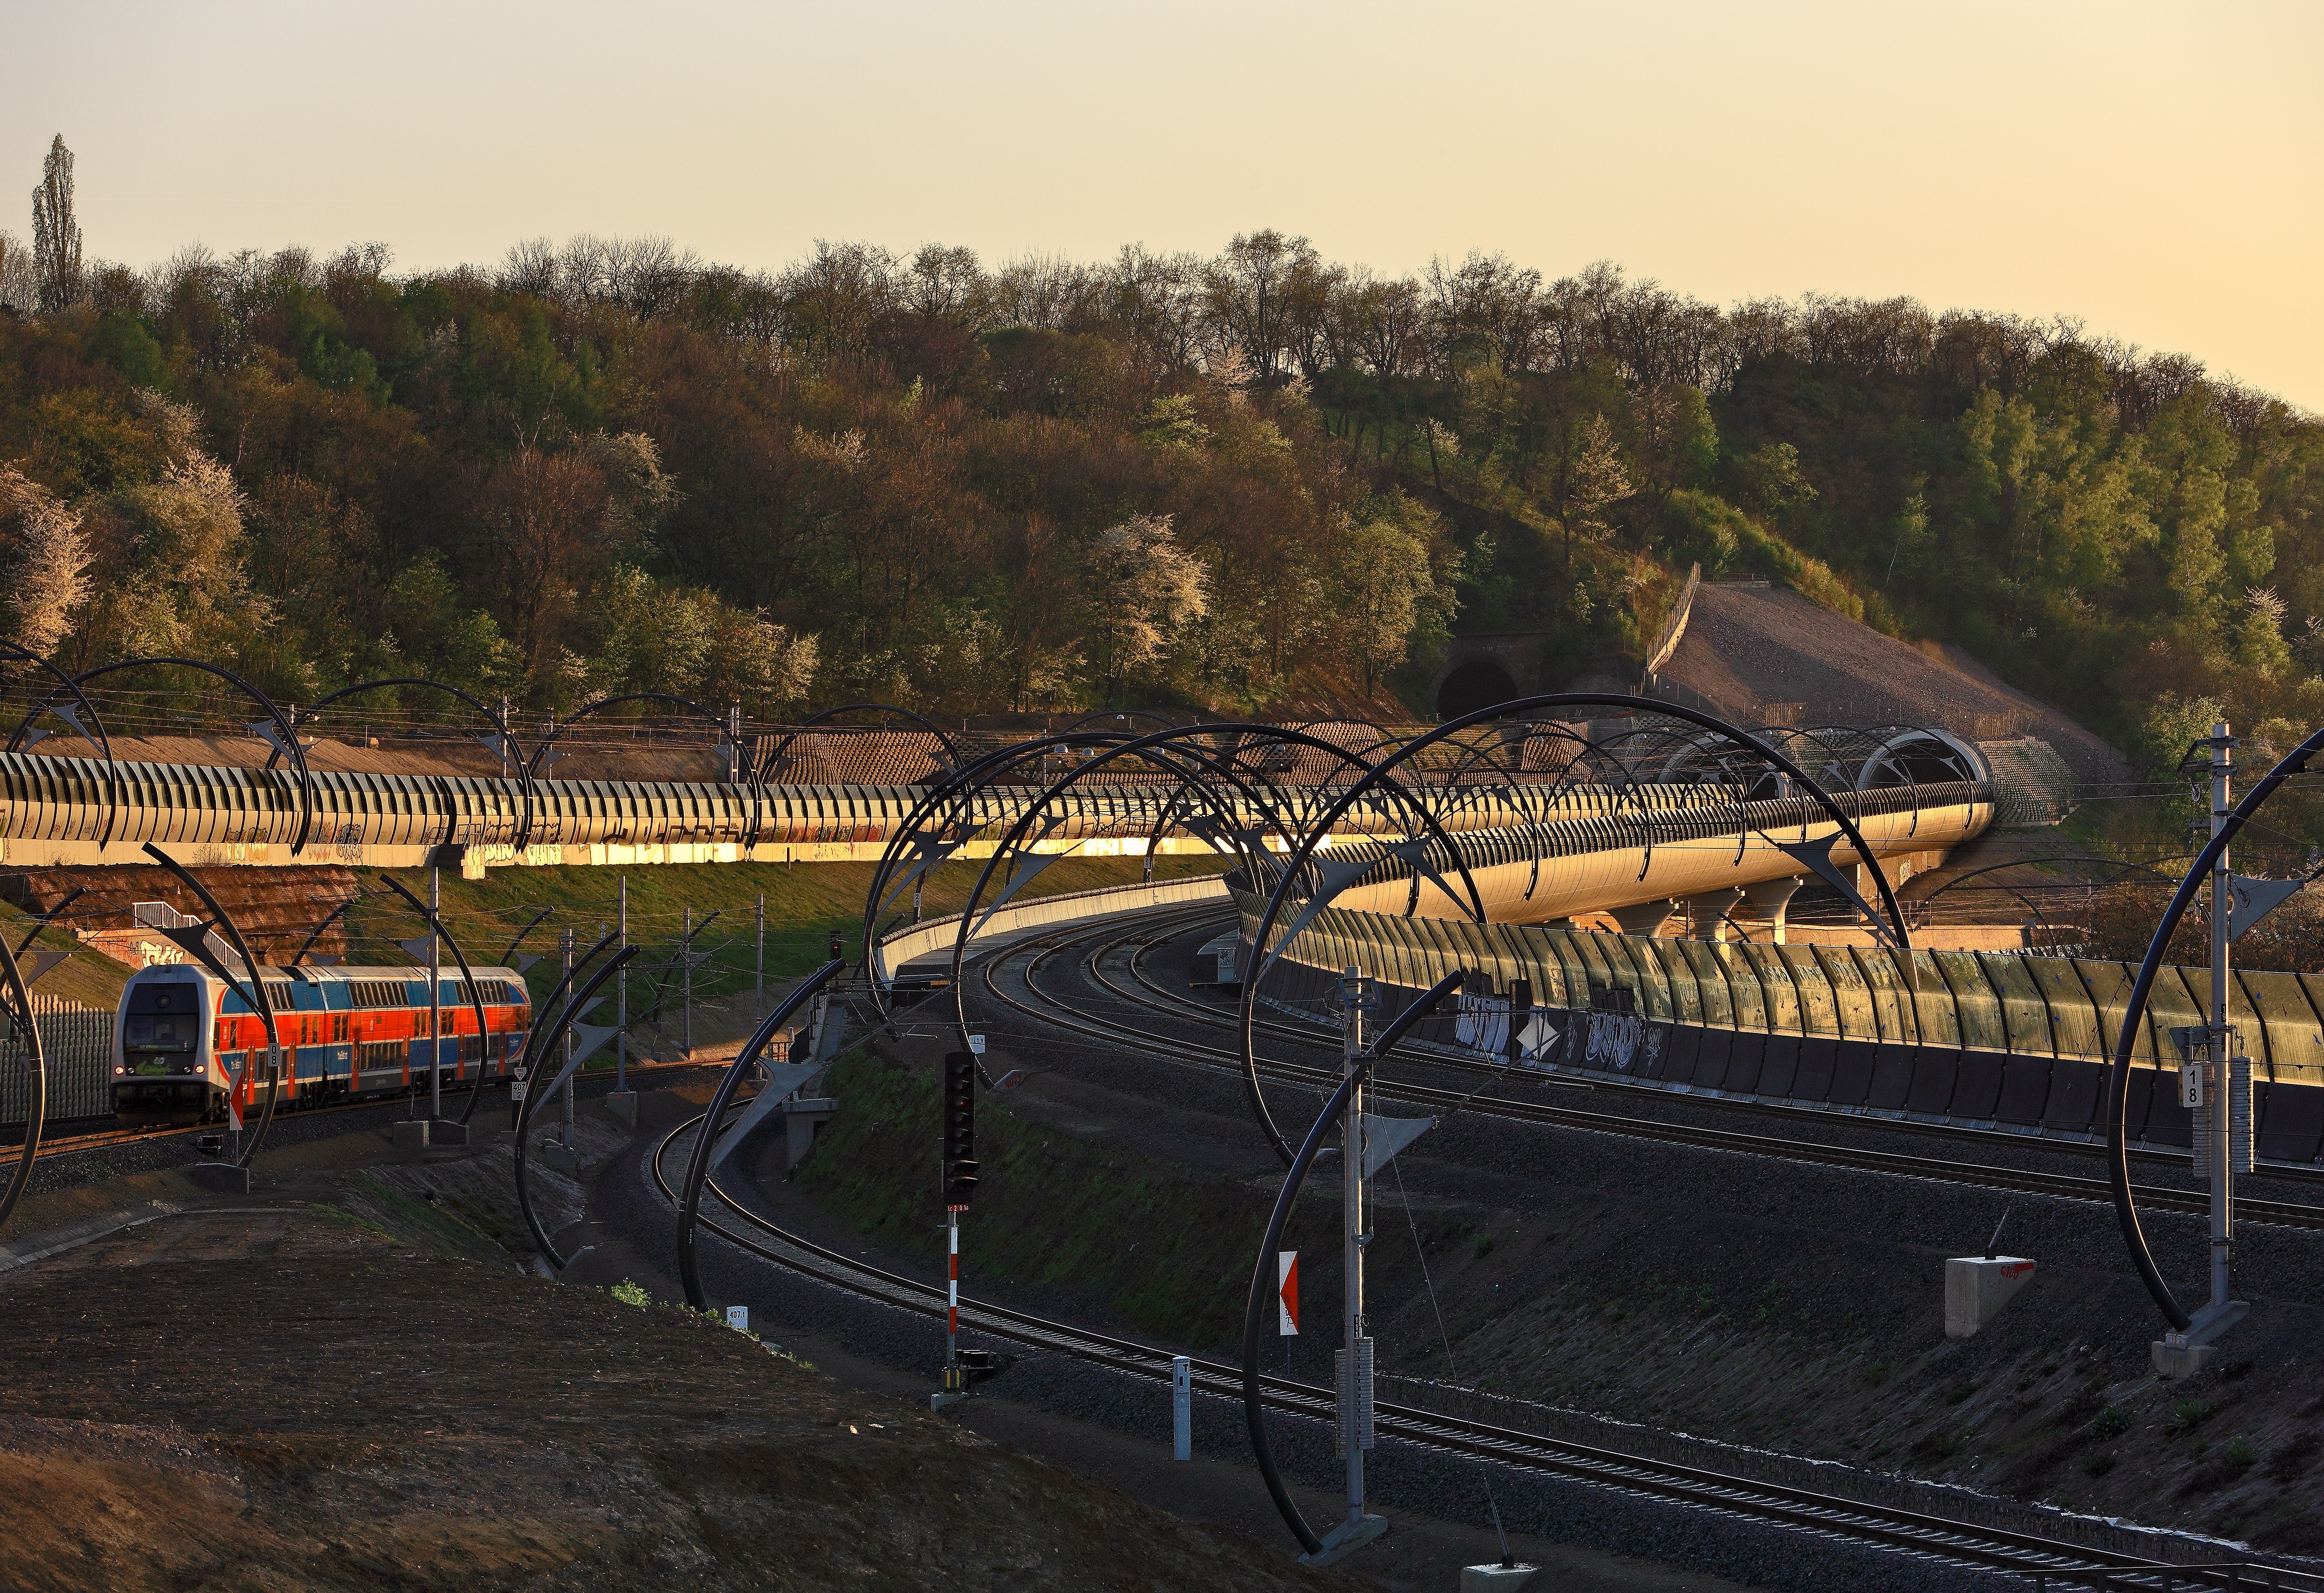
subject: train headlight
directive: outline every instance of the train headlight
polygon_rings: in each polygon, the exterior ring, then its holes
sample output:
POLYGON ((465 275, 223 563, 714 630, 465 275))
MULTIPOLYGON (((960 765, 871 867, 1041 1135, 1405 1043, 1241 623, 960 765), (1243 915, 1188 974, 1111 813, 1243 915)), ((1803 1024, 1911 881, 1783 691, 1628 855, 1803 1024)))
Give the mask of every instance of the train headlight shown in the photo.
POLYGON ((125 1065, 116 1064, 113 1069, 113 1073, 117 1076, 124 1075, 127 1071, 125 1065))

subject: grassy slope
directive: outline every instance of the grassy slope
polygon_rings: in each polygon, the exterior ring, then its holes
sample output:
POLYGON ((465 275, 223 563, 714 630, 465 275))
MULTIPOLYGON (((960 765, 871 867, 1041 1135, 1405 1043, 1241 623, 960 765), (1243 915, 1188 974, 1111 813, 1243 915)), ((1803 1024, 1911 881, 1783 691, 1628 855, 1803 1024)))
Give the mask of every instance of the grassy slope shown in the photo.
MULTIPOLYGON (((969 1276, 991 1276, 1100 1299, 1134 1329, 1167 1343, 1212 1349, 1239 1341, 1251 1270, 1276 1192, 1275 1180, 1247 1182, 1088 1145, 1023 1120, 1011 1112, 1007 1094, 980 1093, 976 1128, 981 1179, 972 1219, 963 1223, 963 1266, 969 1276)), ((824 1129, 794 1179, 812 1197, 879 1244, 933 1257, 942 1246, 935 1156, 939 1121, 936 1075, 858 1048, 835 1064, 824 1090, 846 1106, 824 1129)), ((1314 1259, 1307 1288, 1312 1300, 1335 1298, 1336 1205, 1330 1178, 1312 1180, 1286 1244, 1314 1259)))

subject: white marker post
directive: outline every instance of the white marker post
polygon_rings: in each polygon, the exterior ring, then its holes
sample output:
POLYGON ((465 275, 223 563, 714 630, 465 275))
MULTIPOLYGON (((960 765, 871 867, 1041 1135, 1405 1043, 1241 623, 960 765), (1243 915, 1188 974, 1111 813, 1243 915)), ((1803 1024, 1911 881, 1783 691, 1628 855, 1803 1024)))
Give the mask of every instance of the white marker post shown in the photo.
POLYGON ((1189 1358, 1178 1355, 1173 1361, 1174 1459, 1180 1461, 1191 1460, 1191 1362, 1189 1358))

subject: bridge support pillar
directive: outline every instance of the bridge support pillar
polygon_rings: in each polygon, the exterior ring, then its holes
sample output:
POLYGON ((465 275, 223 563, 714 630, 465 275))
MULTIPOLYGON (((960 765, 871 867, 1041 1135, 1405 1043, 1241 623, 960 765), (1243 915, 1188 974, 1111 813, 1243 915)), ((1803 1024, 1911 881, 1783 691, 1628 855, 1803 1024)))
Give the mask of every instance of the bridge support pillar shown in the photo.
POLYGON ((1729 888, 1689 896, 1683 901, 1688 918, 1690 937, 1717 942, 1725 941, 1729 925, 1727 915, 1742 896, 1741 888, 1729 888))
POLYGON ((1609 911, 1626 935, 1653 936, 1661 934, 1672 915, 1674 902, 1667 898, 1613 908, 1609 911))
POLYGON ((1802 887, 1803 880, 1797 876, 1762 881, 1743 888, 1743 898, 1757 916, 1764 920, 1769 927, 1771 944, 1786 944, 1786 913, 1788 902, 1802 887))

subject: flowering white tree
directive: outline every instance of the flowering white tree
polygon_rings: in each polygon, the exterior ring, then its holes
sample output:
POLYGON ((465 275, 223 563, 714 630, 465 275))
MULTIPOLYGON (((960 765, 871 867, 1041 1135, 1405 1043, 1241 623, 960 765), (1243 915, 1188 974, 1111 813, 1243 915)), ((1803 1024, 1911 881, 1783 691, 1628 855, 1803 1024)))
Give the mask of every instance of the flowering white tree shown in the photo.
POLYGON ((88 539, 82 528, 82 516, 11 464, 0 464, 0 520, 14 547, 9 599, 13 634, 25 648, 47 656, 71 632, 72 616, 89 594, 85 572, 91 561, 88 539))
POLYGON ((1208 612, 1210 572, 1200 558, 1176 543, 1169 517, 1140 514, 1096 533, 1085 549, 1083 576, 1086 636, 1094 645, 1094 658, 1109 700, 1117 699, 1128 677, 1164 658, 1183 631, 1208 612))

